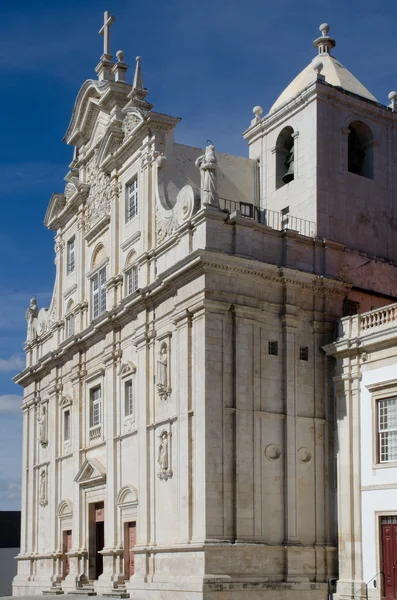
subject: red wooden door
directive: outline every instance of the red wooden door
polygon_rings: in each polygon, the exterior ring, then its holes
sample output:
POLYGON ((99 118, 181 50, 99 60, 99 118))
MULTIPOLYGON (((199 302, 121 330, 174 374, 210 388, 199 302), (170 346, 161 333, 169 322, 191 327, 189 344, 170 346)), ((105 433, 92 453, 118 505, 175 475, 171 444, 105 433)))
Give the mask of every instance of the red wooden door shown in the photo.
POLYGON ((128 580, 134 573, 134 553, 131 549, 135 546, 136 542, 136 522, 129 522, 127 525, 127 533, 126 537, 127 549, 126 547, 127 553, 127 565, 126 574, 128 580))
POLYGON ((68 530, 63 532, 63 543, 64 565, 64 577, 65 577, 69 574, 70 570, 70 557, 66 554, 71 551, 72 545, 72 530, 68 530))
POLYGON ((382 567, 384 582, 384 598, 396 600, 397 584, 397 524, 386 523, 382 525, 382 567))

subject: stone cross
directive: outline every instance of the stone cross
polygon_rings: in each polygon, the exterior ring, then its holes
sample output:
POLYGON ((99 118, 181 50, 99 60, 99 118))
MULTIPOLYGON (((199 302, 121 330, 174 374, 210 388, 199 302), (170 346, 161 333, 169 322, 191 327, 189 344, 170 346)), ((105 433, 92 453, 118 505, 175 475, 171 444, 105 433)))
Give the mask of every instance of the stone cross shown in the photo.
POLYGON ((104 37, 104 55, 110 55, 110 28, 116 17, 110 15, 109 11, 104 11, 104 24, 98 33, 104 37))

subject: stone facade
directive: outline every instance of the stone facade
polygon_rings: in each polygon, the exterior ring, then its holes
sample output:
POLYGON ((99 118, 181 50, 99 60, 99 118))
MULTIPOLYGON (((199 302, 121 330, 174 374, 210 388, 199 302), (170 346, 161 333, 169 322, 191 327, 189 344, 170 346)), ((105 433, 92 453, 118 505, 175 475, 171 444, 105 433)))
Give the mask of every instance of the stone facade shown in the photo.
MULTIPOLYGON (((334 339, 334 323, 350 305, 359 303, 362 310, 386 305, 396 290, 393 242, 386 246, 392 216, 381 213, 381 239, 365 222, 360 230, 341 225, 349 218, 336 210, 351 200, 341 198, 339 184, 368 193, 360 175, 349 172, 343 158, 345 117, 338 110, 370 121, 374 112, 392 125, 396 116, 388 109, 330 86, 313 72, 313 82, 295 98, 262 118, 260 106, 246 135, 251 158, 243 158, 176 144, 173 133, 179 119, 156 112, 147 100, 138 59, 133 86, 127 84, 122 52, 115 64, 106 50, 97 69, 99 80, 88 80, 79 91, 65 141, 76 148, 64 192, 52 196, 44 223, 55 232, 56 280, 51 308, 38 310, 34 299, 28 311, 27 366, 15 379, 24 387, 22 536, 14 594, 55 590, 122 594, 141 599, 238 600, 243 592, 249 600, 327 598, 327 580, 337 574, 335 413, 332 388, 333 362, 321 349, 334 339), (332 135, 333 163, 318 150, 328 130, 332 135), (327 114, 325 124, 316 117, 322 110, 327 114), (288 167, 290 182, 282 180, 288 167)), ((375 209, 383 192, 383 165, 379 156, 371 185, 378 193, 364 198, 375 209)))

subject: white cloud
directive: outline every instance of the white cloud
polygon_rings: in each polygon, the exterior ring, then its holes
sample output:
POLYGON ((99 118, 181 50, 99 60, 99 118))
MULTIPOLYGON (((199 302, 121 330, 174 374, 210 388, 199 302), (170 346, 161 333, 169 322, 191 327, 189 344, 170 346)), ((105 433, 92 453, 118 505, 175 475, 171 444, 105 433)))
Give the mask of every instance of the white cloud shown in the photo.
POLYGON ((5 359, 0 359, 0 373, 3 372, 15 371, 22 370, 25 366, 25 362, 21 356, 17 354, 15 354, 10 357, 5 359))
POLYGON ((0 413, 4 413, 19 412, 21 405, 22 401, 22 397, 15 394, 6 394, 4 395, 0 395, 0 413))

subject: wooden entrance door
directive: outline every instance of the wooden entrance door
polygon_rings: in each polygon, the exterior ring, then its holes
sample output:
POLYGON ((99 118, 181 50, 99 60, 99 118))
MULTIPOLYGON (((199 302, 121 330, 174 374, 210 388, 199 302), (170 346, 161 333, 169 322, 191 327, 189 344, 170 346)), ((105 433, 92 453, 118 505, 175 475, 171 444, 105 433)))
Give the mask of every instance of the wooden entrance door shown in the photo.
POLYGON ((129 579, 134 573, 134 553, 132 550, 136 543, 136 521, 125 523, 124 550, 125 572, 125 579, 129 579))
POLYGON ((63 576, 64 578, 69 574, 70 570, 70 557, 66 554, 71 551, 72 545, 72 530, 67 530, 63 532, 63 576))
MULTIPOLYGON (((383 594, 385 598, 395 600, 397 599, 397 522, 393 522, 391 523, 382 523, 382 555, 383 587, 383 594)), ((393 518, 389 518, 390 520, 394 520, 393 518)))
POLYGON ((99 553, 104 547, 104 503, 95 503, 95 547, 96 561, 95 578, 97 579, 103 572, 103 555, 99 553))
POLYGON ((89 504, 89 553, 88 557, 89 561, 89 580, 97 580, 99 576, 103 573, 103 555, 99 553, 104 547, 104 503, 101 502, 89 504))

